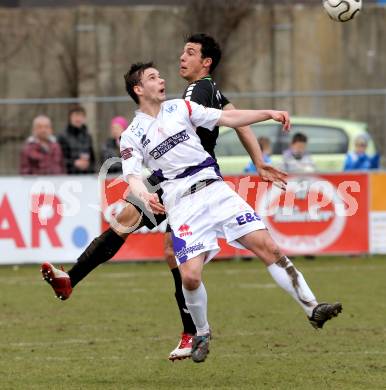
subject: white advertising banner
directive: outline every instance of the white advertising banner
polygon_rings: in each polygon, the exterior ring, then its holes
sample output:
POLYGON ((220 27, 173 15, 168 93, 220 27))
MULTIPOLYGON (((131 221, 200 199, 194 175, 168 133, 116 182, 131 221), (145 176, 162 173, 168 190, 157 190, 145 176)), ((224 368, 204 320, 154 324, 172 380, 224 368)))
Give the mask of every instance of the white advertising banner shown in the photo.
POLYGON ((95 236, 99 236, 101 229, 99 187, 97 178, 92 176, 65 176, 61 177, 24 177, 0 178, 0 264, 40 263, 45 261, 56 262, 74 262, 95 236))
POLYGON ((385 195, 386 181, 386 172, 379 171, 370 173, 371 192, 369 218, 369 239, 370 253, 375 254, 386 254, 386 199, 385 195))
POLYGON ((385 241, 386 233, 386 211, 382 212, 381 211, 377 212, 372 211, 370 214, 370 227, 369 225, 370 233, 369 235, 370 239, 370 253, 375 254, 386 254, 386 239, 385 241))

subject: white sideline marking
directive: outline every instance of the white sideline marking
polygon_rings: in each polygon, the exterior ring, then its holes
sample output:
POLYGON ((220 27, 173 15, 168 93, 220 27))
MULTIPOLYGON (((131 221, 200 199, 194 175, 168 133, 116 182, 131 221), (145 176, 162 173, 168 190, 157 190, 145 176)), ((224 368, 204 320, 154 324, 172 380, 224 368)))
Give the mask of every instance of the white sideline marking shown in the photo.
MULTIPOLYGON (((272 359, 272 357, 284 357, 300 355, 300 353, 292 352, 273 352, 270 353, 266 352, 260 352, 244 354, 239 353, 225 354, 218 354, 212 353, 214 359, 247 359, 251 357, 272 359)), ((373 355, 378 356, 386 355, 386 351, 348 351, 342 352, 323 352, 323 355, 356 356, 364 355, 369 356, 373 355)), ((53 356, 35 357, 31 356, 27 359, 38 361, 75 361, 78 359, 71 357, 63 357, 53 356)), ((129 361, 126 354, 119 356, 111 355, 113 356, 87 356, 87 360, 100 360, 111 361, 120 360, 129 361)), ((150 355, 143 356, 143 360, 152 360, 161 361, 166 360, 165 356, 160 354, 159 356, 150 355)), ((309 355, 315 355, 319 356, 321 352, 314 352, 306 351, 301 353, 306 353, 309 355)), ((25 357, 15 356, 12 360, 18 361, 25 360, 25 357)))
MULTIPOLYGON (((308 267, 308 265, 303 263, 299 267, 300 271, 304 270, 309 273, 314 272, 326 272, 330 273, 333 271, 378 271, 386 268, 386 261, 377 265, 359 266, 349 264, 345 265, 316 267, 308 267)), ((171 272, 162 270, 156 271, 140 271, 132 269, 134 270, 121 272, 105 273, 97 275, 98 278, 132 278, 138 276, 169 276, 171 272)), ((255 261, 260 266, 253 269, 221 269, 223 270, 215 269, 211 264, 209 273, 213 274, 228 275, 242 274, 246 273, 250 274, 254 272, 256 273, 265 271, 264 267, 260 267, 262 263, 255 261)), ((17 276, 17 271, 14 276, 4 275, 0 275, 0 283, 15 284, 22 282, 27 282, 34 285, 41 281, 41 277, 38 272, 36 278, 24 276, 23 277, 17 276)), ((296 267, 296 260, 295 265, 296 267)))
MULTIPOLYGON (((346 265, 317 267, 309 267, 306 265, 302 264, 298 267, 301 269, 305 269, 309 272, 326 272, 330 273, 332 271, 364 271, 362 270, 378 271, 383 268, 386 268, 386 260, 385 263, 374 266, 373 265, 363 266, 346 265)), ((136 275, 144 275, 165 276, 169 276, 171 272, 165 271, 142 271, 134 270, 132 271, 127 271, 116 273, 109 273, 103 274, 103 278, 117 278, 132 277, 136 275)), ((211 274, 225 274, 229 275, 242 274, 247 273, 264 271, 266 269, 260 266, 253 269, 225 269, 219 270, 210 265, 208 269, 211 274)), ((257 261, 256 261, 256 264, 263 264, 257 261)), ((296 267, 296 261, 295 264, 296 267)))
POLYGON ((52 345, 57 345, 78 344, 101 343, 117 343, 127 341, 127 339, 122 338, 118 339, 74 339, 56 340, 41 342, 20 342, 14 343, 0 344, 0 345, 5 346, 18 347, 22 348, 27 347, 27 348, 36 347, 40 347, 38 346, 44 347, 52 345))

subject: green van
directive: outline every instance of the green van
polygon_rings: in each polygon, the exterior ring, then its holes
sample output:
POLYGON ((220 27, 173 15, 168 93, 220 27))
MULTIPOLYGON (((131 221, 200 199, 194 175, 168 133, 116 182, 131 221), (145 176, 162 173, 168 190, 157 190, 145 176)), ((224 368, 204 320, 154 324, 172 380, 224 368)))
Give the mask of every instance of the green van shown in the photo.
MULTIPOLYGON (((293 134, 300 132, 304 134, 308 137, 308 143, 307 150, 311 155, 319 172, 335 172, 342 171, 346 154, 354 150, 354 142, 357 136, 365 134, 369 139, 367 151, 370 155, 375 154, 376 150, 374 143, 371 137, 368 133, 366 123, 345 120, 326 118, 300 117, 291 117, 291 130, 289 134, 283 134, 281 124, 273 121, 268 121, 251 126, 252 130, 257 137, 263 136, 269 138, 271 142, 273 165, 280 167, 282 163, 281 153, 288 148, 293 134)), ((215 151, 222 174, 241 174, 251 159, 240 142, 235 130, 227 127, 221 127, 220 132, 215 151)))

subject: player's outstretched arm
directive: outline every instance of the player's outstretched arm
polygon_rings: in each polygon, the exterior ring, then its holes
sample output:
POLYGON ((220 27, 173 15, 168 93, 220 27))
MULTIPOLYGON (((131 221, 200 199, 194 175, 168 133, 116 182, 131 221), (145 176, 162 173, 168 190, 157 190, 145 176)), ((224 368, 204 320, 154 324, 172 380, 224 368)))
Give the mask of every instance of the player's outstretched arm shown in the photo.
POLYGON ((141 200, 145 205, 147 209, 155 214, 165 214, 165 208, 160 202, 158 195, 155 193, 149 193, 147 189, 140 176, 134 175, 128 175, 127 179, 129 186, 130 190, 134 196, 141 200))
POLYGON ((284 131, 290 131, 290 121, 288 112, 284 111, 268 110, 224 110, 221 114, 219 121, 217 123, 219 126, 223 125, 234 128, 241 127, 268 120, 272 119, 278 122, 282 123, 284 131))
MULTIPOLYGON (((241 142, 251 158, 262 180, 265 181, 274 183, 274 185, 284 190, 285 190, 287 184, 287 180, 288 176, 287 173, 276 168, 271 165, 264 162, 263 155, 259 144, 256 137, 253 132, 250 126, 236 127, 235 130, 241 142)), ((233 110, 236 108, 230 103, 224 107, 224 110, 233 110)))

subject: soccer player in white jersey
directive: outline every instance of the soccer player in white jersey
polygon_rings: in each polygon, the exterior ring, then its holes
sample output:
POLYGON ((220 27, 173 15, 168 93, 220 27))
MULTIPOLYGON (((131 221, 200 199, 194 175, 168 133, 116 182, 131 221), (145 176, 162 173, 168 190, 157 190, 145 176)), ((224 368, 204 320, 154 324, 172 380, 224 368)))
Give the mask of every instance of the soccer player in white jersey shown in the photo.
MULTIPOLYGON (((144 226, 150 230, 164 222, 168 217, 164 214, 158 214, 151 218, 142 212, 143 206, 129 196, 125 199, 126 205, 111 223, 110 227, 95 238, 80 255, 73 266, 66 272, 47 262, 42 265, 41 270, 43 278, 51 285, 57 297, 63 300, 69 299, 74 288, 91 272, 101 264, 111 259, 120 249, 125 242, 130 245, 128 238, 133 232, 144 226)), ((180 58, 179 75, 189 83, 183 93, 183 98, 205 106, 220 109, 231 109, 235 108, 221 92, 211 75, 220 63, 221 57, 221 48, 214 38, 206 34, 196 33, 186 38, 184 47, 180 58)), ((182 324, 182 331, 180 339, 177 345, 170 353, 168 358, 172 361, 190 357, 193 337, 196 333, 196 328, 185 303, 180 272, 176 263, 170 229, 167 224, 164 238, 165 258, 173 277, 175 288, 174 295, 177 303, 182 324)), ((259 175, 263 181, 271 182, 278 186, 285 187, 287 178, 287 174, 272 166, 265 163, 253 131, 248 126, 241 129, 235 129, 236 133, 257 169, 259 175)), ((199 126, 196 131, 204 148, 215 160, 215 148, 219 133, 218 126, 213 129, 209 130, 199 126)), ((152 175, 147 180, 150 184, 159 180, 152 175)))
POLYGON ((121 149, 123 173, 134 195, 142 201, 148 209, 156 213, 167 212, 172 232, 174 250, 181 274, 185 300, 197 329, 192 348, 192 361, 204 362, 209 350, 210 329, 207 317, 207 294, 201 278, 204 264, 212 259, 219 250, 217 238, 224 237, 230 245, 249 249, 264 262, 273 279, 298 302, 315 328, 322 328, 325 322, 341 312, 342 304, 318 303, 302 275, 274 242, 261 219, 248 204, 224 183, 215 161, 203 148, 196 133, 196 128, 201 125, 210 130, 217 125, 239 127, 270 119, 281 122, 285 131, 289 131, 290 123, 288 112, 269 110, 231 110, 223 111, 180 99, 165 101, 165 82, 151 63, 133 65, 125 77, 127 92, 139 106, 134 119, 121 138, 121 149), (156 193, 150 193, 144 184, 141 175, 143 165, 150 169, 158 178, 163 191, 162 204, 156 193))

